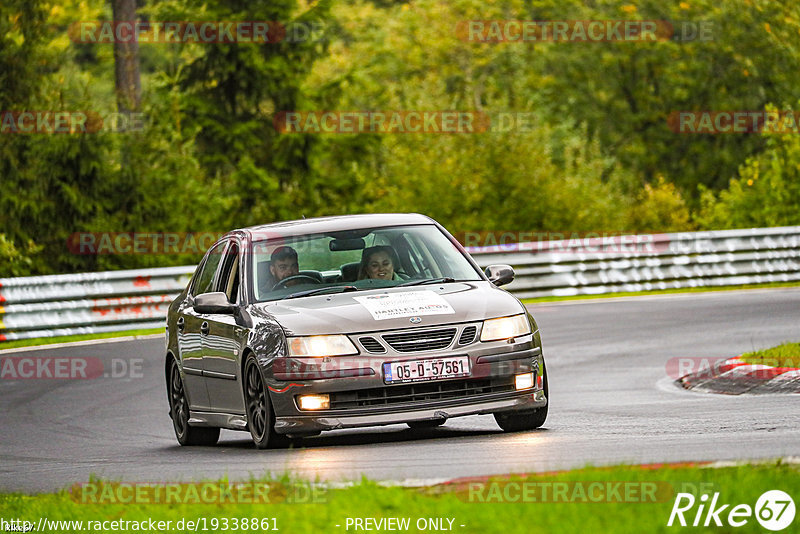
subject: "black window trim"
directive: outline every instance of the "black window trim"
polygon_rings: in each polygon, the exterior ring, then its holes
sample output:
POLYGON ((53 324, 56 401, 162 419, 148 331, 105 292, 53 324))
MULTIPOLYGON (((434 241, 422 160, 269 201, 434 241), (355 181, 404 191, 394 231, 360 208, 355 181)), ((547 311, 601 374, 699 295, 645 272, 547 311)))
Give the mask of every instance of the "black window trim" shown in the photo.
MULTIPOLYGON (((189 295, 193 297, 198 296, 194 294, 199 279, 202 275, 209 257, 214 250, 220 245, 224 245, 223 250, 223 255, 229 244, 229 239, 225 238, 215 243, 208 250, 196 272, 190 288, 189 295)), ((213 276, 211 285, 212 289, 216 287, 216 283, 219 271, 224 262, 220 261, 217 266, 213 276)))
POLYGON ((230 275, 230 265, 235 259, 238 263, 238 269, 239 283, 236 289, 237 295, 236 303, 242 302, 242 297, 241 290, 242 282, 241 267, 242 261, 240 257, 242 247, 240 239, 232 235, 227 241, 223 254, 223 259, 220 263, 214 277, 212 284, 213 289, 227 294, 227 283, 223 286, 221 286, 223 278, 227 279, 230 275), (236 258, 228 258, 229 252, 233 247, 237 248, 236 258))

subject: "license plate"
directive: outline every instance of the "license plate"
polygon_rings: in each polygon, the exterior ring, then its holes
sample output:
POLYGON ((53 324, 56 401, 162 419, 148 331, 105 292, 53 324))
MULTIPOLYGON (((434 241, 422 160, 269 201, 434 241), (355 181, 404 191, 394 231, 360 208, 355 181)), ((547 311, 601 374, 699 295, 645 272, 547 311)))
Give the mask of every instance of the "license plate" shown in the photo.
POLYGON ((383 363, 384 377, 384 382, 388 384, 395 383, 426 381, 469 376, 469 357, 465 355, 452 357, 383 363))

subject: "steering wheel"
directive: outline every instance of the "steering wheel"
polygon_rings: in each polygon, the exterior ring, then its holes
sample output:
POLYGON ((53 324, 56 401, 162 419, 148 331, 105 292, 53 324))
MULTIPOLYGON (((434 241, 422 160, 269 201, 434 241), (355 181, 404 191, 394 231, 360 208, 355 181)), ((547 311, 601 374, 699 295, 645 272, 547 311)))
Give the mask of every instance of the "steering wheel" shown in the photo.
POLYGON ((296 280, 301 280, 308 281, 315 284, 321 284, 321 282, 316 278, 312 276, 301 274, 290 276, 278 282, 272 287, 272 291, 279 289, 285 288, 287 283, 296 280))

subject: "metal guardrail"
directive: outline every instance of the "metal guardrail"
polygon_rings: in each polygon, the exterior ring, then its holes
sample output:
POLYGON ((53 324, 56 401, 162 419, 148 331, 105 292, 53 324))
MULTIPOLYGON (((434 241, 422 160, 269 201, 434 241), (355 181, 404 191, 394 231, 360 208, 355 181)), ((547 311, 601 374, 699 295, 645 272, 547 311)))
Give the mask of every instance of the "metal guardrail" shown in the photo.
POLYGON ((167 309, 170 303, 187 284, 196 266, 163 268, 0 279, 0 341, 42 337, 164 327, 167 309))
POLYGON ((471 248, 470 252, 481 266, 500 263, 510 264, 515 268, 516 279, 505 288, 521 298, 587 295, 607 293, 800 281, 800 226, 758 229, 733 230, 573 239, 471 248))
MULTIPOLYGON (((513 265, 516 279, 505 288, 521 298, 584 295, 633 291, 799 281, 800 277, 800 227, 775 228, 646 235, 599 237, 585 236, 580 238, 467 248, 481 266, 501 263, 513 265)), ((63 335, 163 327, 168 305, 186 285, 195 266, 0 279, 0 341, 63 335)))

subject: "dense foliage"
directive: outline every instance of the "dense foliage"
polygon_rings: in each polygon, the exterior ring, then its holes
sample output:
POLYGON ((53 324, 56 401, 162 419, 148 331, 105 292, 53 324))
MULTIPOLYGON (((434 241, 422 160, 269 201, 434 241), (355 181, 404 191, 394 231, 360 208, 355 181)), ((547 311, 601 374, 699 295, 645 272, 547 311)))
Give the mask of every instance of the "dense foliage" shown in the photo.
MULTIPOLYGON (((667 231, 800 224, 800 137, 796 134, 676 134, 667 121, 677 111, 788 110, 800 100, 800 9, 793 0, 663 1, 508 0, 489 3, 480 0, 350 1, 261 0, 139 1, 138 16, 145 21, 279 21, 288 28, 313 28, 271 43, 139 43, 145 130, 43 135, 6 132, 0 135, 0 277, 186 263, 197 260, 196 254, 75 254, 68 241, 81 232, 205 232, 305 216, 383 211, 420 212, 433 216, 454 231, 667 231), (494 118, 513 113, 529 117, 524 127, 475 133, 280 133, 273 124, 277 112, 295 110, 454 110, 479 112, 494 118), (675 35, 655 42, 479 42, 463 38, 464 23, 479 20, 672 20, 675 35), (702 37, 685 33, 702 25, 708 32, 702 37)), ((92 111, 106 117, 115 111, 113 44, 75 42, 74 22, 110 20, 111 6, 102 0, 6 0, 0 4, 0 111, 92 111)))

